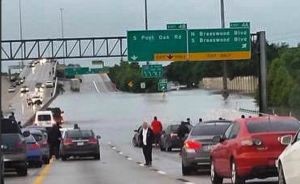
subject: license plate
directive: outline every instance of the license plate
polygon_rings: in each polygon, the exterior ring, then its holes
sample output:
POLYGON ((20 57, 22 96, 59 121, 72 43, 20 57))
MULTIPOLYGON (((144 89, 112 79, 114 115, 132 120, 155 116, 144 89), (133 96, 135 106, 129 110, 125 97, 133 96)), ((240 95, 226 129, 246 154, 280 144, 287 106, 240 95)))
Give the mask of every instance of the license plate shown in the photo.
POLYGON ((78 141, 77 146, 83 146, 84 144, 84 142, 79 142, 78 141))
POLYGON ((213 146, 209 145, 207 146, 203 146, 203 150, 206 151, 210 151, 212 147, 213 146))

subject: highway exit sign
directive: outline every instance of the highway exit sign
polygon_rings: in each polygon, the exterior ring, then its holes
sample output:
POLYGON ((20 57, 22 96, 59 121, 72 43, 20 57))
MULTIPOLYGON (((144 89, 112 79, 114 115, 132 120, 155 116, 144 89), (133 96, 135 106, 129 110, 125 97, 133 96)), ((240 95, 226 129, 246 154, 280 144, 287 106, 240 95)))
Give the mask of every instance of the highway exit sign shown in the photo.
POLYGON ((128 31, 127 35, 128 47, 128 60, 131 61, 200 61, 223 60, 243 60, 251 58, 251 48, 250 29, 248 28, 239 27, 237 28, 209 29, 175 30, 140 31, 128 31))
POLYGON ((164 92, 167 91, 167 87, 168 81, 167 79, 160 79, 158 83, 158 91, 164 92))
POLYGON ((142 68, 142 76, 145 78, 161 78, 163 75, 163 66, 158 64, 156 65, 143 65, 142 68))
POLYGON ((169 30, 172 29, 170 30, 179 29, 187 29, 187 24, 167 24, 167 29, 169 30))

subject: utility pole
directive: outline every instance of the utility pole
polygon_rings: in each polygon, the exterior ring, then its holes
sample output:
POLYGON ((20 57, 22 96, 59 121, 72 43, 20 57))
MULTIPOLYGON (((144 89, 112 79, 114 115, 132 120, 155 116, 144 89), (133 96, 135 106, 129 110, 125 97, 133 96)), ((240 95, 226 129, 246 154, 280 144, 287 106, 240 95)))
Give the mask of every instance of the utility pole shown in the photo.
MULTIPOLYGON (((223 61, 223 95, 224 99, 227 99, 229 95, 228 91, 227 82, 228 75, 227 66, 227 61, 223 61)), ((221 10, 221 28, 225 28, 225 15, 224 0, 220 0, 221 10)))
MULTIPOLYGON (((0 184, 4 184, 4 170, 3 172, 4 165, 2 147, 2 132, 1 128, 2 114, 2 95, 0 94, 0 126, 0 184)), ((2 0, 0 0, 0 46, 2 46, 2 11, 2 0)), ((2 52, 0 52, 0 71, 1 73, 0 78, 1 76, 0 85, 0 91, 2 91, 2 52)))
MULTIPOLYGON (((19 31, 20 39, 22 42, 23 38, 23 33, 22 18, 22 7, 21 0, 19 0, 19 31)), ((23 52, 24 52, 23 48, 23 44, 21 41, 21 57, 23 58, 24 54, 23 52)), ((21 61, 22 63, 22 67, 24 67, 24 63, 23 59, 21 61)))
MULTIPOLYGON (((64 38, 64 24, 63 13, 64 9, 62 8, 60 8, 60 12, 61 26, 61 37, 64 38)), ((63 56, 65 56, 65 49, 64 48, 66 47, 63 46, 63 56)), ((63 57, 63 62, 65 65, 65 60, 63 57)))
POLYGON ((265 113, 267 113, 267 106, 268 108, 267 101, 267 66, 266 47, 266 34, 263 30, 262 32, 258 32, 259 50, 260 56, 259 54, 260 60, 260 77, 259 81, 260 85, 260 101, 259 105, 260 109, 260 112, 265 113))

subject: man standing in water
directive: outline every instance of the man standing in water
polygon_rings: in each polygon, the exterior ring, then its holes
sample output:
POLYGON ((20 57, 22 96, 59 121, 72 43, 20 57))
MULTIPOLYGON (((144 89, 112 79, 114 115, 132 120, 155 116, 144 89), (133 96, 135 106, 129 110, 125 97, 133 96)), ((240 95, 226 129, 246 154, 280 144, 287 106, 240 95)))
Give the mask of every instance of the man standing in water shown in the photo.
POLYGON ((149 126, 147 122, 144 122, 142 126, 142 132, 141 130, 139 137, 140 135, 140 140, 142 140, 142 148, 145 159, 145 166, 151 166, 152 164, 152 146, 154 138, 154 136, 153 132, 149 126))

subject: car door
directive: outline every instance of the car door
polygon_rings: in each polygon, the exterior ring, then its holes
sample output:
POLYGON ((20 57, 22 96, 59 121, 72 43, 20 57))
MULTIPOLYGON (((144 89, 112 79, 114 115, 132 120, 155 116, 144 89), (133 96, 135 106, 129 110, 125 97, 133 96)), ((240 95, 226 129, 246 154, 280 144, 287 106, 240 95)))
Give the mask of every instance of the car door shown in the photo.
POLYGON ((229 138, 231 131, 233 127, 233 124, 228 127, 228 128, 225 132, 222 138, 222 139, 226 139, 224 141, 217 144, 214 149, 213 156, 214 163, 217 174, 218 172, 220 175, 224 175, 225 170, 224 169, 224 164, 225 166, 224 159, 225 150, 227 143, 227 139, 229 138))
POLYGON ((284 171, 285 178, 287 183, 292 183, 290 184, 297 183, 298 183, 300 179, 300 169, 299 171, 300 165, 299 161, 300 159, 300 136, 299 131, 298 133, 295 137, 294 141, 287 147, 286 153, 283 160, 282 159, 282 163, 284 171))

